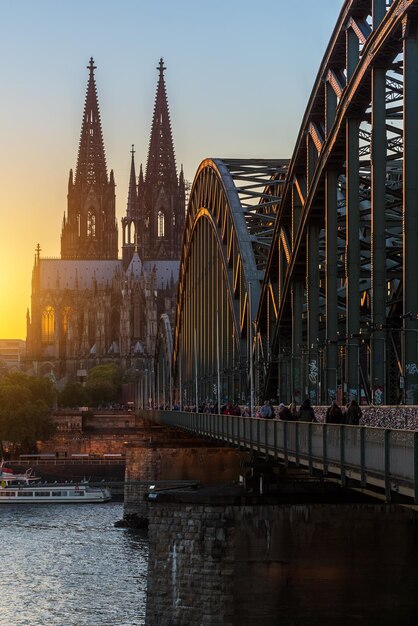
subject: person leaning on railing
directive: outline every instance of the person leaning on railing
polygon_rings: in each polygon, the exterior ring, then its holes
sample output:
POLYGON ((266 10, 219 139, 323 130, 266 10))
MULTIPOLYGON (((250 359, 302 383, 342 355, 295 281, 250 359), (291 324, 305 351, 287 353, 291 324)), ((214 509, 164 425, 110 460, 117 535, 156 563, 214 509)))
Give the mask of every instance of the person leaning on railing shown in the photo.
POLYGON ((292 402, 289 406, 289 411, 291 416, 289 419, 292 421, 298 421, 299 419, 299 414, 297 408, 296 403, 292 402))
POLYGON ((299 410, 299 419, 300 421, 309 422, 317 422, 317 421, 313 407, 311 406, 309 398, 306 398, 303 402, 299 410))
POLYGON ((286 421, 291 421, 293 418, 289 408, 284 405, 286 404, 280 403, 278 409, 278 413, 277 417, 281 420, 286 421))
POLYGON ((359 425, 362 415, 362 411, 356 400, 352 399, 348 407, 346 414, 346 423, 350 425, 359 425))

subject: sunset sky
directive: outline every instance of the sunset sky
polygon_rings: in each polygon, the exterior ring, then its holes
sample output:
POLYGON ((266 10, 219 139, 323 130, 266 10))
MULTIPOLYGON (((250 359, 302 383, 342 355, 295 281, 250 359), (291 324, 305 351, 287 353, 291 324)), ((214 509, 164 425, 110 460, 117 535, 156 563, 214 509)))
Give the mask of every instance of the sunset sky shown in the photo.
POLYGON ((178 168, 183 162, 186 179, 192 180, 199 162, 206 157, 243 157, 289 158, 316 74, 343 0, 297 0, 292 3, 282 0, 214 0, 202 4, 193 0, 123 0, 117 3, 106 0, 59 2, 55 0, 3 0, 0 28, 1 69, 0 126, 0 261, 0 338, 26 338, 26 310, 30 305, 31 277, 35 246, 39 241, 44 256, 59 256, 62 218, 65 210, 69 168, 75 168, 90 56, 94 56, 99 101, 108 169, 115 170, 118 222, 126 210, 131 144, 135 144, 137 166, 146 159, 157 78, 156 64, 162 55, 167 69, 165 75, 178 168))

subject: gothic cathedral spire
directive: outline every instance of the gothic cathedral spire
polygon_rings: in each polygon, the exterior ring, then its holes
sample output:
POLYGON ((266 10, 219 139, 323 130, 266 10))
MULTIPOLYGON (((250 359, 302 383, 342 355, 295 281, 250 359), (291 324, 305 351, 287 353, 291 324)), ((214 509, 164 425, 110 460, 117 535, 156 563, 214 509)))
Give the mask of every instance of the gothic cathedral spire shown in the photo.
POLYGON ((106 163, 97 93, 94 75, 95 66, 92 57, 88 66, 89 72, 89 77, 85 102, 82 124, 75 178, 76 184, 88 186, 107 182, 107 172, 106 163))
POLYGON ((165 66, 161 57, 157 69, 159 74, 154 107, 147 163, 143 183, 140 187, 138 195, 139 210, 143 223, 143 228, 139 238, 142 245, 142 258, 146 259, 161 260, 169 259, 174 260, 180 258, 181 239, 184 225, 185 209, 184 179, 179 180, 177 175, 169 111, 164 76, 165 66))
POLYGON ((165 69, 162 57, 157 68, 159 72, 159 77, 156 94, 146 170, 145 179, 148 184, 153 186, 168 185, 177 185, 177 176, 168 104, 164 76, 165 69))
POLYGON ((68 216, 63 225, 61 240, 61 258, 66 259, 118 259, 118 245, 117 224, 115 218, 115 185, 112 171, 108 177, 94 72, 96 68, 92 57, 88 65, 89 74, 77 161, 74 182, 71 172, 68 187, 68 216))

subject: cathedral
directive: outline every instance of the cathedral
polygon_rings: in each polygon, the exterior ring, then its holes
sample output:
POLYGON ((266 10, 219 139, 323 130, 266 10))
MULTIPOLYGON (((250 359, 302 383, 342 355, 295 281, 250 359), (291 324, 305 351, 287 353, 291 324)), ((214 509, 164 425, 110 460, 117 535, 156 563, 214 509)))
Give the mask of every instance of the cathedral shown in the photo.
POLYGON ((67 208, 63 218, 61 237, 61 255, 59 259, 42 256, 39 244, 36 249, 32 278, 31 312, 27 311, 27 368, 37 374, 51 373, 58 381, 82 379, 90 368, 96 365, 113 362, 125 369, 143 370, 154 354, 158 320, 164 312, 173 320, 178 279, 181 241, 185 217, 185 181, 182 169, 177 173, 164 75, 165 67, 161 58, 158 68, 158 80, 147 161, 144 174, 141 163, 138 179, 135 170, 134 150, 132 146, 130 176, 126 214, 122 219, 122 259, 118 250, 118 228, 115 209, 115 183, 113 169, 108 175, 94 71, 94 62, 91 58, 76 169, 69 172, 67 208))

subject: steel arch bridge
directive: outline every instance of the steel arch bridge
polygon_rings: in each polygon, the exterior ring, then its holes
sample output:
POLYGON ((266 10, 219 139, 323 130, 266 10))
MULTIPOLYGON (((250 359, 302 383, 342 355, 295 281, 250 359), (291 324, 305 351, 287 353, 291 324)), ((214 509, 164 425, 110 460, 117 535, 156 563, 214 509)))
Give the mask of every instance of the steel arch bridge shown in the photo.
POLYGON ((278 396, 281 401, 301 401, 307 394, 314 404, 328 403, 334 398, 363 398, 376 404, 418 403, 418 0, 345 0, 315 81, 290 162, 282 161, 206 160, 199 166, 192 189, 183 242, 174 336, 173 375, 182 399, 192 403, 209 398, 246 398, 254 387, 257 398, 278 396))
POLYGON ((183 239, 174 339, 173 367, 175 380, 180 392, 181 403, 192 404, 206 400, 247 399, 250 386, 249 375, 252 350, 252 322, 255 318, 274 228, 276 211, 280 201, 288 161, 220 159, 204 160, 197 171, 191 192, 183 239))
POLYGON ((358 399, 360 395, 377 404, 405 402, 418 405, 417 333, 418 295, 418 5, 417 0, 347 0, 344 4, 317 76, 289 167, 262 292, 257 322, 257 358, 266 375, 265 394, 278 389, 281 398, 301 400, 307 394, 314 403, 329 402, 338 395, 358 399))

